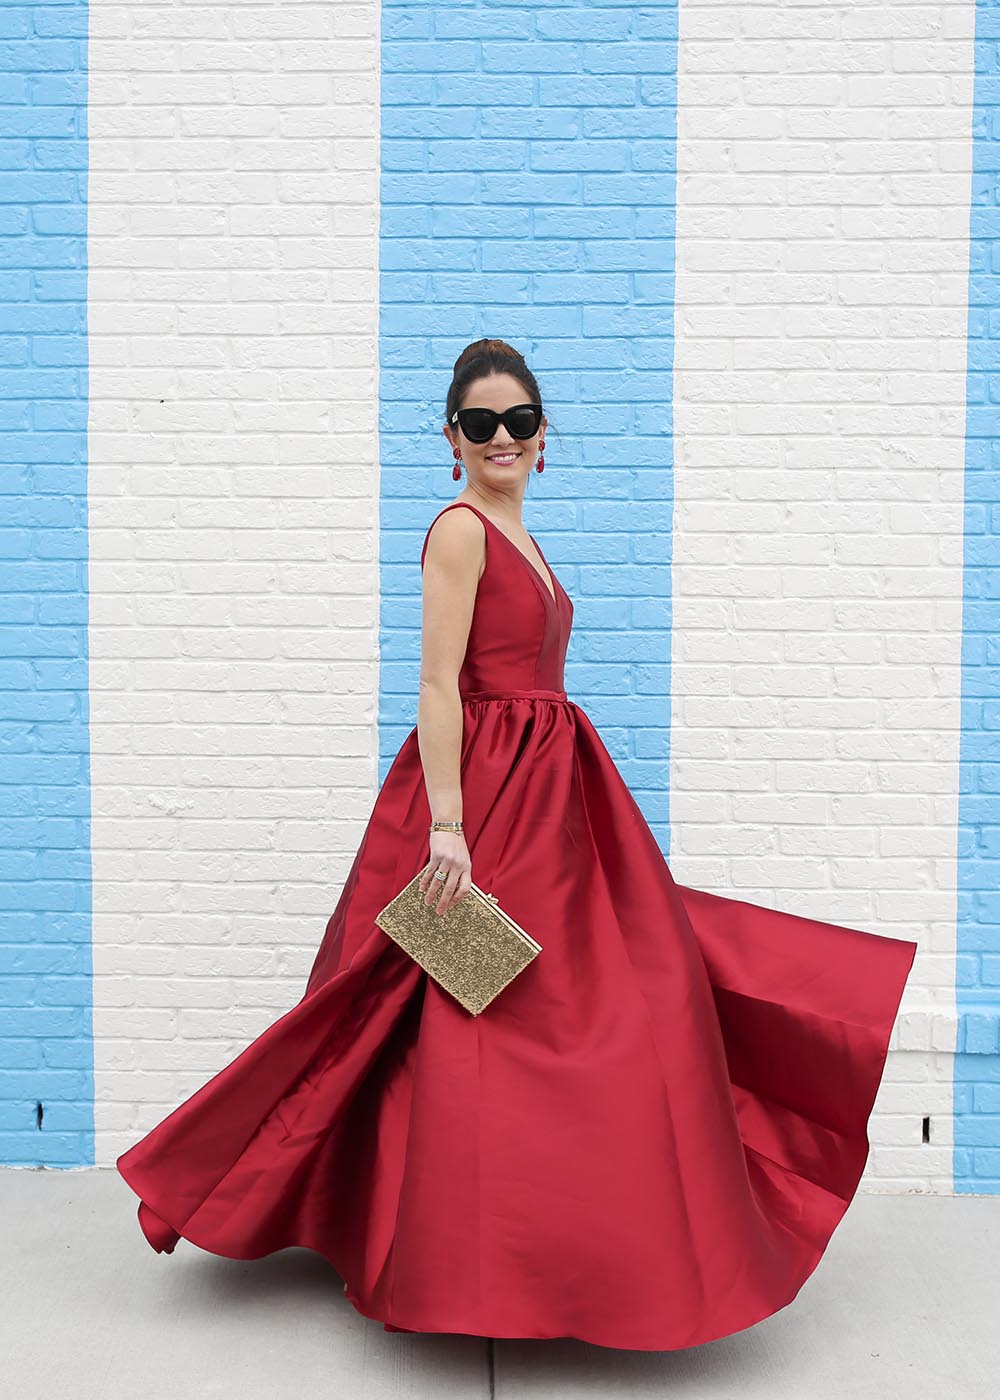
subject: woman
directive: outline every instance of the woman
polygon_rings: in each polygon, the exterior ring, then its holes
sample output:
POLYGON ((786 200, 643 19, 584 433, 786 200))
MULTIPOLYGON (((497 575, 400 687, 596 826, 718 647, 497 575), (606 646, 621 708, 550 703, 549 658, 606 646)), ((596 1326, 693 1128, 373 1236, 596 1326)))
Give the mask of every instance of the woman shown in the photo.
POLYGON ((567 698, 562 677, 574 606, 519 518, 529 470, 542 470, 545 421, 538 384, 521 357, 502 342, 478 341, 458 357, 443 430, 468 475, 465 489, 431 521, 422 552, 424 606, 418 719, 388 771, 300 1002, 116 1163, 140 1199, 139 1220, 152 1247, 170 1253, 180 1236, 214 1253, 249 1260, 295 1244, 322 1252, 344 1278, 351 1304, 389 1329, 538 1338, 569 1336, 607 1347, 662 1351, 706 1342, 751 1326, 789 1303, 817 1264, 855 1192, 868 1155, 867 1125, 916 943, 867 933, 676 885, 642 814, 585 712, 567 698), (375 914, 423 867, 424 898, 441 914, 467 895, 473 875, 543 948, 479 1016, 471 1016, 374 923, 375 914))

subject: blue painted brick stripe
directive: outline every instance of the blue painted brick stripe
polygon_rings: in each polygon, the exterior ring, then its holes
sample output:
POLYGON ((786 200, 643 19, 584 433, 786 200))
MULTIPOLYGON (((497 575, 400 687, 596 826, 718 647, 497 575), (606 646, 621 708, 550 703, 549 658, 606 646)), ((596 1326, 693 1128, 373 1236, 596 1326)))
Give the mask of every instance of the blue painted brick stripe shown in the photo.
POLYGON ((548 416, 545 475, 529 480, 523 517, 575 602, 575 617, 566 670, 567 691, 593 718, 666 854, 668 831, 670 600, 677 18, 675 3, 476 6, 385 1, 382 13, 382 133, 380 286, 381 607, 380 780, 416 719, 420 640, 420 541, 433 516, 463 487, 451 478, 452 457, 440 428, 453 361, 466 343, 484 336, 505 339, 522 352, 539 379, 548 416))
POLYGON ((1000 645, 1000 467, 996 458, 1000 431, 1000 386, 993 371, 1000 344, 1000 276, 997 272, 1000 240, 997 236, 998 86, 994 80, 1000 72, 1000 4, 979 0, 976 27, 969 268, 961 722, 957 870, 956 1005, 959 1029, 954 1071, 954 1188, 957 1193, 1000 1194, 1000 807, 1000 741, 1000 645))
POLYGON ((0 783, 0 1162, 9 1165, 81 1166, 94 1161, 87 563, 87 133, 86 110, 87 4, 9 6, 0 9, 0 318, 0 424, 3 458, 0 476, 0 749, 3 759, 0 783))

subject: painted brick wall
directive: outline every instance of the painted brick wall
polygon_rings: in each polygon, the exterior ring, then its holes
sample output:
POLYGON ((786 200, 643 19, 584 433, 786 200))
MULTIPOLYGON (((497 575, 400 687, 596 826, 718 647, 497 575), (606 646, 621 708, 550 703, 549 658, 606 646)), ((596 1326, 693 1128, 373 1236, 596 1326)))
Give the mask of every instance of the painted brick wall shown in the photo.
POLYGON ((4 383, 3 539, 5 828, 0 926, 0 1160, 68 1166, 111 1160, 294 1002, 391 757, 415 721, 419 647, 419 545, 430 519, 458 491, 440 424, 453 359, 470 339, 499 334, 521 348, 539 376, 551 421, 544 476, 531 478, 524 516, 577 605, 566 685, 597 725, 681 881, 922 941, 871 1131, 870 1190, 1000 1190, 997 885, 992 872, 995 546, 991 102, 997 6, 972 4, 788 7, 707 4, 176 6, 133 9, 93 4, 0 11, 0 114, 5 162, 4 383))
POLYGON ((98 1161, 106 1164, 210 1077, 296 1001, 371 811, 376 785, 378 534, 377 480, 378 10, 374 4, 120 6, 91 4, 91 536, 94 931, 98 1161))
POLYGON ((997 237, 998 75, 1000 71, 1000 5, 979 3, 976 15, 975 82, 969 234, 968 365, 966 440, 963 677, 963 712, 959 808, 956 998, 960 1022, 954 1073, 955 1191, 1000 1193, 1000 829, 998 726, 1000 722, 1000 585, 1000 478, 996 465, 1000 393, 995 372, 1000 298, 1000 241, 997 237))
POLYGON ((549 418, 544 473, 529 480, 523 516, 576 605, 566 672, 567 691, 585 705, 663 846, 667 840, 671 498, 671 414, 676 32, 675 5, 477 6, 409 3, 384 5, 382 58, 381 375, 383 656, 380 725, 382 775, 416 718, 420 636, 420 543, 431 518, 461 489, 441 427, 453 362, 467 343, 483 336, 503 337, 522 352, 538 378, 549 418))
POLYGON ((0 635, 0 1163, 70 1165, 90 1161, 93 1154, 87 668, 87 537, 86 4, 0 7, 0 246, 0 635))
POLYGON ((891 2, 883 7, 682 4, 679 93, 671 768, 672 868, 677 879, 836 922, 920 941, 872 1129, 868 1179, 879 1189, 951 1190, 958 761, 961 714, 961 625, 967 255, 974 8, 944 4, 918 8, 891 2))
POLYGON ((862 21, 849 5, 806 12, 751 5, 681 6, 680 73, 674 5, 476 6, 384 5, 381 358, 383 659, 380 712, 381 774, 414 721, 419 653, 419 541, 431 517, 457 492, 440 426, 452 361, 468 340, 491 334, 513 341, 537 372, 552 420, 544 478, 530 480, 524 518, 577 603, 566 687, 594 719, 681 881, 874 930, 922 938, 922 951, 873 1123, 869 1179, 877 1189, 951 1189, 955 794, 960 678, 962 365, 936 352, 936 337, 962 338, 961 218, 969 183, 952 139, 970 59, 969 31, 939 6, 903 25, 918 41, 949 34, 934 61, 959 80, 954 95, 921 71, 887 83, 885 36, 898 34, 904 7, 862 21), (896 148, 901 109, 937 100, 925 134, 896 148), (920 192, 893 177, 899 161, 909 180, 933 169, 920 192), (946 252, 925 269, 919 249, 943 240, 946 252))

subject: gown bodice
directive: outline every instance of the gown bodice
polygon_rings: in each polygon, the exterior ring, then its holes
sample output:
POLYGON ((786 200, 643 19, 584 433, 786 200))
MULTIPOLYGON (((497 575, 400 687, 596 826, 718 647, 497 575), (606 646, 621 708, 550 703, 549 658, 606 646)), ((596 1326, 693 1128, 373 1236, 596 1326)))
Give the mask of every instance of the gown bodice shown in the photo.
POLYGON ((486 533, 486 564, 478 586, 464 660, 459 675, 459 690, 463 699, 488 694, 543 690, 564 695, 564 664, 573 618, 573 602, 555 577, 533 536, 529 536, 542 559, 556 593, 554 598, 536 567, 493 521, 471 504, 459 501, 445 507, 430 524, 421 553, 422 568, 429 536, 438 518, 449 510, 462 507, 472 510, 483 522, 486 533))

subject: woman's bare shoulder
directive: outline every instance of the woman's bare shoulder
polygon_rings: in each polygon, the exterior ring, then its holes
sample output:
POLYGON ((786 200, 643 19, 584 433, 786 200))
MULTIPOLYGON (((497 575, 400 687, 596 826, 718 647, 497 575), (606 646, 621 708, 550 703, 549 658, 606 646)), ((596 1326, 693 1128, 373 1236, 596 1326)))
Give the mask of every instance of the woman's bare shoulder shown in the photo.
POLYGON ((486 533, 484 524, 474 509, 470 508, 459 509, 446 507, 430 525, 425 539, 424 550, 425 558, 432 555, 435 559, 446 563, 453 559, 468 559, 470 552, 477 553, 477 547, 485 543, 486 533))

